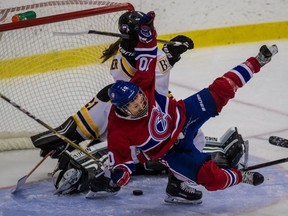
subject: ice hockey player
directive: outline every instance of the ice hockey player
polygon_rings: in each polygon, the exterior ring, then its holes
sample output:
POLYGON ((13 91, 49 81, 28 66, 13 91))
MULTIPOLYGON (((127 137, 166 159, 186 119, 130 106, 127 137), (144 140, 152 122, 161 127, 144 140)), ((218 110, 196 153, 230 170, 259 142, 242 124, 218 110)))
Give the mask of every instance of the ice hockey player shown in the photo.
MULTIPOLYGON (((61 125, 55 130, 64 135, 76 143, 80 143, 86 140, 92 140, 90 145, 94 145, 102 140, 106 139, 108 115, 111 107, 111 103, 106 103, 110 100, 108 94, 108 89, 111 85, 105 87, 88 103, 84 106, 74 115, 70 117, 61 125)), ((134 48, 138 41, 138 37, 137 32, 139 19, 145 14, 138 11, 128 11, 119 17, 119 29, 120 33, 129 35, 130 39, 120 39, 109 47, 103 54, 104 61, 113 56, 111 67, 111 74, 115 80, 130 80, 135 73, 136 62, 134 58, 134 48)), ((182 45, 175 46, 170 44, 163 45, 163 50, 157 49, 157 63, 155 71, 156 81, 156 87, 159 92, 164 95, 168 94, 168 90, 170 71, 173 65, 180 60, 180 56, 189 49, 193 49, 194 45, 191 39, 182 35, 178 35, 170 41, 175 41, 182 42, 182 45)), ((61 154, 67 150, 71 151, 74 149, 57 136, 49 131, 47 131, 30 137, 35 147, 42 149, 40 155, 43 156, 52 150, 55 151, 51 158, 59 158, 61 154)), ((200 129, 194 139, 194 143, 199 149, 203 149, 205 142, 204 135, 200 129)), ((137 169, 138 173, 159 173, 159 167, 164 168, 161 164, 153 165, 154 170, 145 168, 139 164, 137 169)), ((65 169, 60 165, 62 171, 60 177, 64 174, 65 169)))
MULTIPOLYGON (((100 149, 93 146, 98 143, 101 139, 105 139, 107 123, 107 117, 111 104, 105 102, 110 100, 107 92, 109 86, 98 93, 96 97, 79 111, 77 114, 71 117, 55 130, 77 143, 87 139, 95 139, 89 145, 88 150, 92 149, 95 157, 105 155, 106 149, 101 147, 100 149)), ((86 190, 87 183, 91 180, 86 176, 93 176, 95 170, 92 165, 90 169, 85 169, 92 161, 87 159, 84 154, 78 162, 69 157, 70 153, 65 151, 69 146, 62 140, 50 132, 45 132, 31 137, 35 146, 42 149, 41 154, 43 157, 48 152, 56 149, 56 153, 52 156, 59 159, 59 169, 55 184, 58 193, 66 193, 86 190), (69 176, 73 179, 76 174, 76 179, 71 186, 69 176), (84 165, 80 167, 81 161, 85 161, 84 165), (59 156, 64 152, 66 153, 62 156, 59 156), (87 160, 90 161, 87 166, 87 160), (81 170, 81 176, 79 170, 81 170)), ((114 54, 111 69, 111 74, 117 79, 129 80, 135 74, 135 61, 133 57, 134 48, 138 39, 137 31, 139 18, 144 14, 140 12, 127 12, 122 15, 119 20, 119 31, 124 34, 129 34, 132 39, 128 40, 119 40, 105 51, 104 56, 105 61, 114 54), (119 44, 121 52, 115 55, 119 44)), ((173 65, 180 59, 180 55, 188 49, 192 49, 194 46, 192 40, 184 36, 178 36, 171 41, 181 41, 184 45, 182 46, 164 45, 163 49, 165 52, 159 49, 157 53, 157 63, 155 72, 156 78, 156 89, 163 94, 168 93, 168 84, 171 65, 173 65)), ((138 164, 136 173, 145 174, 158 173, 166 170, 166 167, 153 161, 149 161, 145 167, 138 164)), ((231 146, 224 152, 224 148, 220 147, 214 155, 217 155, 229 152, 233 149, 232 154, 228 153, 233 159, 235 155, 242 155, 242 143, 238 143, 231 146)), ((204 136, 200 129, 194 139, 194 143, 199 150, 202 150, 205 143, 204 136)), ((223 164, 223 154, 222 157, 217 157, 217 161, 221 158, 223 164)))
MULTIPOLYGON (((199 128, 209 119, 218 115, 224 106, 234 97, 237 90, 242 87, 266 64, 270 61, 272 56, 278 52, 276 44, 270 47, 263 45, 256 57, 251 57, 242 63, 215 80, 212 84, 195 94, 183 100, 176 101, 159 94, 155 90, 155 72, 157 48, 156 39, 156 32, 153 25, 155 15, 152 11, 141 17, 138 31, 139 41, 135 49, 136 67, 137 71, 130 82, 118 81, 109 89, 109 95, 113 105, 109 114, 108 131, 108 146, 112 183, 120 187, 128 184, 131 174, 135 169, 135 164, 133 158, 135 152, 138 160, 142 163, 148 160, 159 160, 168 167, 172 176, 169 180, 166 190, 168 196, 166 202, 173 202, 179 198, 195 204, 203 197, 201 192, 182 183, 188 180, 204 186, 208 191, 223 190, 242 182, 256 186, 263 182, 264 178, 260 173, 243 171, 234 168, 226 169, 218 167, 211 159, 209 154, 202 153, 196 149, 193 143, 193 137, 199 128)), ((97 193, 97 188, 91 187, 91 191, 97 193)), ((103 175, 97 177, 103 179, 103 175)))
MULTIPOLYGON (((101 90, 93 99, 84 106, 75 114, 70 117, 61 125, 55 129, 60 133, 78 144, 79 143, 86 140, 96 140, 96 142, 107 140, 106 139, 108 116, 111 106, 109 101, 108 90, 111 85, 108 85, 101 90)), ((134 76, 136 69, 136 62, 134 58, 135 53, 134 49, 138 41, 138 37, 137 32, 139 19, 145 14, 138 11, 128 11, 121 15, 119 19, 119 29, 120 33, 129 35, 130 39, 120 39, 103 52, 103 62, 113 56, 110 72, 115 81, 118 80, 123 80, 128 81, 134 76)), ((155 71, 156 81, 156 89, 161 94, 166 95, 170 92, 168 88, 169 84, 170 70, 175 63, 180 60, 180 56, 189 49, 193 49, 194 47, 193 41, 189 38, 180 34, 170 41, 175 41, 182 42, 182 45, 178 45, 176 46, 169 44, 164 45, 163 50, 157 48, 157 63, 155 71)), ((56 150, 52 157, 57 158, 66 150, 74 150, 69 145, 57 136, 49 131, 47 131, 31 137, 32 142, 36 148, 40 148, 41 152, 40 155, 43 156, 52 150, 56 150)), ((197 145, 198 144, 201 149, 205 144, 204 134, 199 130, 197 145)))
MULTIPOLYGON (((83 153, 78 150, 66 151, 59 156, 58 164, 53 174, 54 185, 56 189, 55 194, 68 194, 88 191, 89 185, 99 192, 101 191, 101 194, 97 193, 97 194, 90 193, 90 195, 87 194, 87 198, 93 198, 93 196, 106 196, 113 195, 121 189, 115 185, 109 186, 110 178, 105 177, 102 175, 102 178, 95 178, 93 177, 103 174, 105 169, 101 164, 105 164, 105 166, 109 166, 108 159, 107 143, 105 142, 91 144, 86 150, 101 162, 101 163, 89 158, 83 153), (89 183, 94 180, 92 184, 89 183)), ((223 168, 232 168, 244 167, 247 163, 244 156, 247 156, 248 153, 246 149, 248 144, 244 142, 236 127, 232 127, 225 132, 220 138, 206 137, 206 144, 203 151, 210 154, 214 162, 219 166, 223 168)), ((157 160, 146 161, 145 165, 135 164, 136 170, 132 175, 155 175, 168 174, 168 168, 162 164, 157 160)), ((111 176, 106 170, 106 175, 111 176)))

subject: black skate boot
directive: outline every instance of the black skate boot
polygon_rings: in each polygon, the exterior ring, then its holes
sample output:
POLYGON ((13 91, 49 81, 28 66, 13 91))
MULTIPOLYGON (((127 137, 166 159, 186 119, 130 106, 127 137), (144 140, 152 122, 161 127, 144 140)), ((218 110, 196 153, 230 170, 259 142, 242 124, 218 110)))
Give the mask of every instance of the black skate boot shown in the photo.
POLYGON ((288 140, 284 138, 276 136, 270 136, 269 139, 269 143, 277 146, 284 147, 288 148, 288 140))
POLYGON ((262 184, 264 181, 264 176, 261 174, 257 172, 240 171, 242 175, 242 183, 244 183, 256 186, 262 184))
POLYGON ((184 182, 177 179, 173 176, 169 176, 168 185, 167 183, 166 192, 167 196, 164 200, 165 202, 170 203, 180 203, 197 204, 201 204, 202 202, 201 197, 202 199, 202 192, 197 190, 191 186, 188 182, 184 182))
POLYGON ((265 64, 266 64, 270 62, 271 61, 271 57, 275 55, 277 52, 278 54, 278 47, 275 45, 271 45, 273 46, 268 47, 265 45, 263 45, 260 49, 260 50, 257 56, 256 57, 256 58, 260 64, 262 68, 265 64))

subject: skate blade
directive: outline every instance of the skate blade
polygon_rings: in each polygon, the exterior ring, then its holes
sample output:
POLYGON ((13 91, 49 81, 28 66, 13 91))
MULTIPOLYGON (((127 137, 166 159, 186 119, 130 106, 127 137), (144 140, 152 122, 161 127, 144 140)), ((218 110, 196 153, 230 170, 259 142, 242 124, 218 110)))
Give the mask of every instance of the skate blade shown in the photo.
POLYGON ((197 200, 188 200, 183 198, 170 196, 168 196, 163 200, 167 203, 171 203, 184 204, 188 204, 197 205, 202 203, 202 200, 201 199, 197 200))
POLYGON ((90 190, 86 195, 85 198, 90 199, 99 199, 109 197, 115 196, 118 192, 110 192, 102 191, 94 192, 90 190))

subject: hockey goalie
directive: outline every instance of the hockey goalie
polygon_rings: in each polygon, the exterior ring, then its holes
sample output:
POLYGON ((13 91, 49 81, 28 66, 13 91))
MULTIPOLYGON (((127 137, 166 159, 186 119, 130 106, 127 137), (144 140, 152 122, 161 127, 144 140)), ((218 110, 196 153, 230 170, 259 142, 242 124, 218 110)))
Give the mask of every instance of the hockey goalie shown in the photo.
MULTIPOLYGON (((67 194, 83 192, 88 192, 85 198, 94 198, 115 195, 121 188, 114 184, 113 183, 110 178, 110 172, 107 168, 109 165, 106 144, 106 142, 101 142, 99 143, 94 141, 88 144, 88 147, 85 149, 100 161, 96 161, 89 158, 83 153, 78 150, 68 151, 64 151, 59 158, 57 166, 53 174, 53 181, 56 189, 54 194, 67 194)), ((206 144, 202 150, 205 152, 210 153, 214 162, 219 166, 225 168, 231 167, 240 169, 246 166, 248 161, 248 141, 243 141, 241 134, 239 134, 236 127, 232 127, 218 139, 213 137, 206 137, 206 144)), ((160 176, 167 175, 169 180, 167 185, 166 192, 167 195, 165 199, 166 202, 190 202, 182 198, 182 194, 188 192, 182 191, 180 186, 175 188, 172 187, 178 179, 174 179, 169 173, 167 168, 158 161, 147 161, 144 165, 138 164, 134 175, 158 175, 160 176)))

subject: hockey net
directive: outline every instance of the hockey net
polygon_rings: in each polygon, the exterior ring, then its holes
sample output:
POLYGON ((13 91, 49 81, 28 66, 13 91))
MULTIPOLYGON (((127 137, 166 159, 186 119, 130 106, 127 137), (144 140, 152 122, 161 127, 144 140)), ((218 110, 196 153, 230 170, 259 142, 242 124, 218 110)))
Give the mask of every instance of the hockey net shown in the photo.
MULTIPOLYGON (((110 63, 101 63, 100 57, 104 49, 118 39, 114 37, 87 34, 68 36, 60 36, 52 33, 59 32, 83 32, 93 30, 118 33, 118 17, 127 10, 135 10, 130 3, 118 3, 107 1, 64 0, 66 1, 52 1, 12 8, 0 9, 0 92, 7 97, 52 127, 57 127, 94 97, 99 90, 113 81, 109 73, 110 63), (12 23, 11 19, 13 15, 24 12, 34 10, 38 16, 34 19, 12 23)), ((29 138, 32 135, 46 130, 45 128, 0 98, 0 151, 16 149, 34 148, 29 138)))

